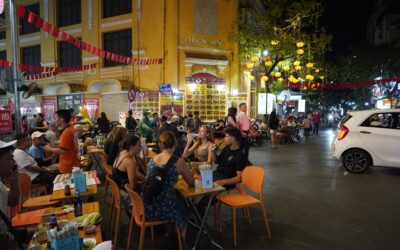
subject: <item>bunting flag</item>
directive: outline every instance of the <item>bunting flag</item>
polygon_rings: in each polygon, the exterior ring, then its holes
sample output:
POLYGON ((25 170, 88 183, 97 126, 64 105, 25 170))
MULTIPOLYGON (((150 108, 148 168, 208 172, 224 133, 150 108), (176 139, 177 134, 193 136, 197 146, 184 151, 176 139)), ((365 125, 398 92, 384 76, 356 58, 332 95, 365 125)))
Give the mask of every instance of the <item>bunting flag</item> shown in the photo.
POLYGON ((129 57, 101 49, 86 42, 77 39, 73 36, 61 30, 57 27, 48 22, 43 20, 43 18, 37 15, 33 11, 27 10, 24 6, 20 5, 16 9, 16 14, 19 18, 24 19, 28 22, 32 24, 34 23, 36 27, 52 35, 53 37, 58 38, 61 32, 61 40, 70 44, 81 50, 102 58, 106 60, 110 60, 118 63, 125 64, 150 65, 163 64, 163 58, 154 59, 142 58, 137 58, 129 57), (28 13, 28 15, 25 14, 28 13))
POLYGON ((293 88, 307 90, 342 90, 360 88, 369 87, 378 84, 383 84, 391 82, 396 82, 400 81, 400 76, 396 76, 398 77, 392 77, 379 80, 375 80, 360 82, 354 82, 332 83, 288 83, 286 84, 288 88, 293 88))

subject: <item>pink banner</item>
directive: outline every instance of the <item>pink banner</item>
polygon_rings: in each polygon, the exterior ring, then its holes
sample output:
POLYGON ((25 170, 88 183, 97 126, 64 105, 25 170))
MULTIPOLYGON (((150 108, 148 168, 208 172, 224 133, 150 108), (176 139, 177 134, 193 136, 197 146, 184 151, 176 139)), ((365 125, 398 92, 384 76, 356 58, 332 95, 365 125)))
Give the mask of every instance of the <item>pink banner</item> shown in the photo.
POLYGON ((0 133, 12 133, 12 125, 11 110, 0 110, 0 133))
POLYGON ((84 107, 87 111, 89 116, 92 121, 96 120, 96 119, 99 115, 99 99, 97 98, 84 98, 83 102, 84 106, 84 107))
POLYGON ((43 99, 43 104, 42 102, 43 108, 42 110, 46 121, 54 121, 55 119, 56 104, 56 100, 54 99, 43 99))

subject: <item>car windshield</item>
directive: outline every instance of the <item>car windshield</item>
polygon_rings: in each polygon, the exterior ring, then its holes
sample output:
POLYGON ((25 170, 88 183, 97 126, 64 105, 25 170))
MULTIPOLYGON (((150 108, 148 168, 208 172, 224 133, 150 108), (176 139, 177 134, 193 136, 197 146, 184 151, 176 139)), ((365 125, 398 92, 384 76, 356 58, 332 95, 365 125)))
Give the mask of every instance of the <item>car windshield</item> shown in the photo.
POLYGON ((347 122, 352 116, 350 114, 346 114, 341 120, 338 126, 339 128, 347 122))

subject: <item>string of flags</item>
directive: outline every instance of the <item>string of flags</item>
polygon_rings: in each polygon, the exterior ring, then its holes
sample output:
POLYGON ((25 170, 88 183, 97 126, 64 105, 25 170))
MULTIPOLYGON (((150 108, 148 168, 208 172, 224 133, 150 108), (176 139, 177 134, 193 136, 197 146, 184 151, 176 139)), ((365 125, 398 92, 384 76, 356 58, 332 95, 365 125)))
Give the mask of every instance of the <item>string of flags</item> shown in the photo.
POLYGON ((82 40, 80 40, 62 30, 58 27, 44 20, 44 19, 33 12, 27 9, 24 6, 20 5, 17 8, 16 13, 17 17, 24 19, 29 23, 34 25, 40 29, 56 38, 60 38, 63 42, 67 42, 77 48, 104 59, 116 62, 123 64, 145 65, 149 65, 162 64, 164 59, 160 58, 151 59, 147 58, 135 58, 122 55, 108 51, 104 50, 82 40))
POLYGON ((288 88, 293 88, 307 90, 319 90, 334 89, 338 90, 353 89, 358 88, 369 87, 378 84, 383 84, 391 82, 395 82, 400 81, 400 76, 396 76, 398 77, 393 77, 377 80, 366 81, 360 82, 354 82, 332 83, 306 83, 308 82, 300 83, 291 83, 287 81, 286 84, 288 88))

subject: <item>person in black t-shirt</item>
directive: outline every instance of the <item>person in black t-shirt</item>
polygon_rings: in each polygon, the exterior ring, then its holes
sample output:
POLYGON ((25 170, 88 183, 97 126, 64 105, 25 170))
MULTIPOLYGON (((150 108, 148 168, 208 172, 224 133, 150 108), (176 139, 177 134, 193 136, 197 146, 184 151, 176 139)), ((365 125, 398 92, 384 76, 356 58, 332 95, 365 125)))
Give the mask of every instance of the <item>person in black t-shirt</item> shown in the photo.
POLYGON ((234 188, 236 184, 241 182, 241 175, 243 170, 248 162, 246 155, 240 150, 240 139, 241 137, 240 132, 237 128, 231 127, 227 127, 224 132, 225 132, 225 136, 224 141, 225 146, 220 155, 216 157, 216 163, 219 165, 213 176, 214 180, 217 184, 221 185, 228 189, 234 188))

